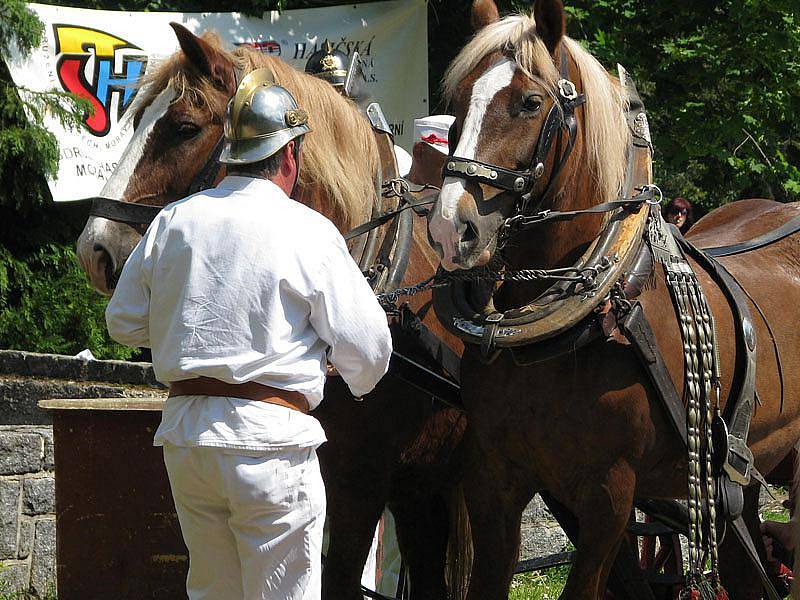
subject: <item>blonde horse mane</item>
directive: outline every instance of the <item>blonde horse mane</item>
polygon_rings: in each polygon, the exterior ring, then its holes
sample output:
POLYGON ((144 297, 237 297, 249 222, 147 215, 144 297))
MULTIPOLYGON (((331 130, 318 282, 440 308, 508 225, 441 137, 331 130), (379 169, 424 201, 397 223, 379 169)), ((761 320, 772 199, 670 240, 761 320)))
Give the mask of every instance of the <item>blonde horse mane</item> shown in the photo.
MULTIPOLYGON (((562 41, 562 52, 565 48, 578 67, 582 89, 586 96, 584 128, 589 167, 605 199, 615 197, 621 189, 625 177, 626 157, 630 134, 624 117, 628 106, 626 95, 617 79, 608 74, 596 59, 571 38, 565 37, 562 41)), ((559 74, 545 45, 536 34, 534 18, 530 15, 518 14, 506 17, 481 29, 453 60, 444 76, 443 87, 446 100, 451 100, 459 83, 468 76, 485 56, 495 52, 512 54, 518 67, 529 77, 542 81, 554 98, 559 74)))
MULTIPOLYGON (((305 136, 300 182, 303 187, 319 190, 326 201, 320 208, 343 232, 370 219, 377 194, 376 183, 380 167, 380 160, 376 143, 370 125, 352 102, 343 97, 327 82, 298 71, 282 60, 243 46, 231 52, 225 51, 218 34, 206 31, 200 37, 232 62, 243 75, 257 68, 271 68, 277 82, 291 92, 300 106, 309 114, 309 125, 312 131, 305 136)), ((221 107, 214 104, 215 90, 212 82, 189 67, 188 60, 181 51, 163 61, 144 78, 140 85, 146 88, 140 102, 145 105, 169 85, 175 93, 175 101, 183 99, 198 107, 207 109, 222 119, 221 107)))

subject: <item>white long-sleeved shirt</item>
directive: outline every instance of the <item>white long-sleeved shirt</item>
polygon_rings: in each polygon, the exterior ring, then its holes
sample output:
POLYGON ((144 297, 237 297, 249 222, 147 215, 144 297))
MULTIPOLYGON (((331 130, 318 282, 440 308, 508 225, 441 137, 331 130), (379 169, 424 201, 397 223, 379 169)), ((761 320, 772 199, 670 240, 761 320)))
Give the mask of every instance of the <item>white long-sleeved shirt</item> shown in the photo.
POLYGON ((151 348, 156 379, 166 384, 203 375, 231 383, 250 381, 305 394, 312 409, 321 402, 326 374, 326 360, 330 360, 356 397, 369 393, 387 370, 392 345, 385 315, 335 227, 325 217, 287 197, 277 186, 265 179, 228 176, 217 187, 171 204, 162 210, 126 262, 114 294, 105 313, 110 336, 127 345, 151 348))

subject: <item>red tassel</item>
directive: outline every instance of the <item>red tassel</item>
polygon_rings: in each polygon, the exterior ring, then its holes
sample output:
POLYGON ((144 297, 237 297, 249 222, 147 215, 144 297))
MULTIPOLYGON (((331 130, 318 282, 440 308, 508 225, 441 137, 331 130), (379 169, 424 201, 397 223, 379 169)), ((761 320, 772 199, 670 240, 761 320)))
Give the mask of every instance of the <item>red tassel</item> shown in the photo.
POLYGON ((716 593, 715 600, 729 600, 729 597, 727 591, 720 585, 719 585, 716 593))
POLYGON ((701 594, 699 590, 695 588, 693 588, 690 593, 690 600, 702 600, 701 598, 701 594))

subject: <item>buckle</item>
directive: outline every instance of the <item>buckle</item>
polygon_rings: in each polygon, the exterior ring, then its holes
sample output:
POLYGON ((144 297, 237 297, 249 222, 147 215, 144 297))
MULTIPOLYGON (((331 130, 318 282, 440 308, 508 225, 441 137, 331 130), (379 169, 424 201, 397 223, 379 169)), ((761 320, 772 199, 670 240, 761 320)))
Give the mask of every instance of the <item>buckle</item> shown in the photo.
POLYGON ((744 441, 732 434, 728 434, 728 449, 723 468, 733 482, 737 483, 743 486, 749 485, 751 477, 751 469, 754 460, 752 453, 744 441))
POLYGON ((575 100, 578 96, 577 90, 573 82, 567 79, 560 79, 557 83, 559 90, 560 95, 567 100, 575 100))

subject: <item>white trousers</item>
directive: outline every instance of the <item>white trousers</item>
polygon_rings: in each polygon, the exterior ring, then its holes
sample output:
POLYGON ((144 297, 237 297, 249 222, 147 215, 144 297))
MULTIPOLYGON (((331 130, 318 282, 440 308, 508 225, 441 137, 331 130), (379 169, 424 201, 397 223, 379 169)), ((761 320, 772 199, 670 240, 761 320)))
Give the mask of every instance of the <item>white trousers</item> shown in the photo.
POLYGON ((188 598, 194 600, 319 600, 321 593, 321 552, 325 507, 325 493, 315 450, 311 448, 293 448, 257 452, 213 447, 180 447, 164 444, 164 457, 183 537, 189 551, 188 598))

